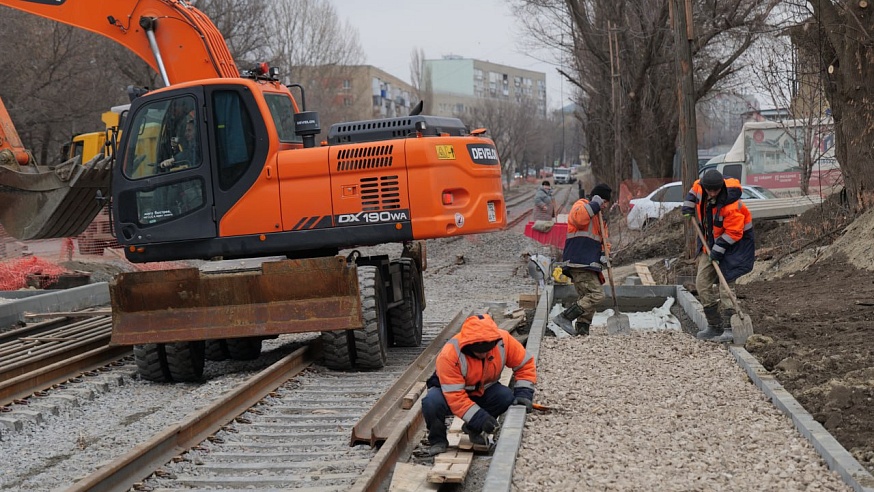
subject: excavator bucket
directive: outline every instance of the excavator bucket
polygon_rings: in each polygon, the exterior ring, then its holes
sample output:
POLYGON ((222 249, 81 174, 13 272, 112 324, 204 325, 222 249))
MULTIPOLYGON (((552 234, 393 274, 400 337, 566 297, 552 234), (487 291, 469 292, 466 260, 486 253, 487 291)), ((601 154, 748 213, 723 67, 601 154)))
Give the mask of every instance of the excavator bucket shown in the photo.
POLYGON ((83 232, 106 203, 98 197, 108 197, 112 158, 98 155, 84 165, 79 165, 79 156, 55 167, 41 166, 19 166, 13 162, 0 165, 0 222, 8 234, 20 240, 32 240, 75 236, 83 232))
POLYGON ((263 262, 256 270, 206 273, 196 268, 120 273, 110 284, 113 324, 111 341, 112 345, 131 345, 279 335, 280 334, 355 329, 363 327, 357 272, 355 264, 347 264, 344 256, 263 262))

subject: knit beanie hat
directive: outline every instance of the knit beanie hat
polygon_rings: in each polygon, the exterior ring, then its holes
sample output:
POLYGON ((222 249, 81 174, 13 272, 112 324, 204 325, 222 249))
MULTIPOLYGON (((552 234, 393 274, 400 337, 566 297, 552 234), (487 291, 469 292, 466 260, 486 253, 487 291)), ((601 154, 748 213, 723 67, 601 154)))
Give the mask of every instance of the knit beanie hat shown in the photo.
POLYGON ((611 199, 612 189, 606 184, 602 183, 595 186, 592 190, 591 195, 593 196, 597 195, 606 201, 610 201, 611 199))
POLYGON ((715 169, 711 169, 706 172, 700 181, 701 186, 705 189, 714 190, 721 189, 724 184, 724 180, 723 176, 719 171, 715 169))

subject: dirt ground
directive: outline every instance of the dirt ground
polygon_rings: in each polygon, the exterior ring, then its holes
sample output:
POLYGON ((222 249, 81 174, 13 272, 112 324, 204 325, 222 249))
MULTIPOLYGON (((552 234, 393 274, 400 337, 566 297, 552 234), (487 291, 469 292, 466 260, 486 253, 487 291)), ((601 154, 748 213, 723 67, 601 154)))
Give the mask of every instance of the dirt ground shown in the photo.
MULTIPOLYGON (((874 345, 874 262, 870 251, 874 235, 874 213, 870 212, 854 218, 834 199, 829 199, 823 207, 812 210, 792 222, 763 222, 754 224, 757 248, 756 269, 738 281, 737 292, 741 309, 752 317, 755 333, 745 346, 828 431, 870 471, 874 471, 874 345)), ((655 280, 667 283, 690 280, 687 276, 694 278, 694 266, 684 258, 682 220, 677 210, 650 230, 642 232, 626 231, 615 255, 617 264, 649 261, 655 280)))

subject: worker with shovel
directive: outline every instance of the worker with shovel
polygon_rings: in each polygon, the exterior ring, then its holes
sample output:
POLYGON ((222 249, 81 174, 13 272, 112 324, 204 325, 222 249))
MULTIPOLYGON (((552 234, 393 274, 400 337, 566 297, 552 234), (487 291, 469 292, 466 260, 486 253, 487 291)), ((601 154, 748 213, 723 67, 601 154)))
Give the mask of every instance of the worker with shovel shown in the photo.
POLYGON ((606 184, 598 184, 592 190, 590 198, 577 200, 573 205, 567 219, 568 226, 567 235, 563 252, 564 273, 572 279, 578 298, 572 305, 551 320, 570 335, 588 335, 590 326, 598 305, 606 298, 602 285, 606 282, 602 271, 607 262, 606 255, 606 242, 602 239, 606 234, 607 230, 598 216, 611 200, 612 189, 606 184))
POLYGON ((428 432, 429 452, 432 456, 446 451, 448 446, 446 417, 453 414, 465 421, 463 427, 475 449, 490 446, 490 437, 498 428, 497 417, 505 413, 511 405, 524 405, 529 413, 532 409, 536 380, 535 360, 522 344, 506 331, 500 329, 491 317, 486 314, 467 317, 458 333, 446 343, 436 359, 435 372, 427 382, 428 391, 422 402, 422 413, 428 432), (512 390, 499 382, 504 367, 513 369, 515 384, 512 390))
POLYGON ((742 186, 736 178, 725 178, 718 170, 708 170, 701 179, 695 181, 687 195, 682 207, 682 214, 694 222, 693 226, 699 229, 699 239, 697 245, 697 266, 696 287, 708 324, 707 328, 698 332, 695 338, 719 342, 732 342, 734 335, 732 331, 732 318, 735 314, 736 298, 731 290, 736 279, 752 270, 755 259, 754 237, 751 214, 741 200, 742 186), (719 295, 713 292, 712 287, 719 282, 719 295), (707 244, 702 244, 702 235, 707 244))

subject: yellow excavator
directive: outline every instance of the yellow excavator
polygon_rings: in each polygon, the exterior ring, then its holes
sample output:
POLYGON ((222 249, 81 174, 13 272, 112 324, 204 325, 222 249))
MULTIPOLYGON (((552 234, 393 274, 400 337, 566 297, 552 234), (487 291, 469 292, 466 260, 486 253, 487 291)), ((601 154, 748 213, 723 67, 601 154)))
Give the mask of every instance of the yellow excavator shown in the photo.
POLYGON ((38 166, 23 146, 3 106, 0 110, 0 220, 9 233, 22 239, 75 236, 83 230, 109 199, 113 232, 128 261, 139 263, 204 259, 203 266, 119 274, 110 284, 113 318, 112 343, 132 346, 141 377, 155 381, 195 381, 202 377, 205 359, 258 357, 263 339, 286 333, 320 332, 324 364, 331 369, 379 369, 385 365, 391 346, 419 346, 425 297, 421 273, 427 264, 423 240, 502 230, 507 224, 499 157, 484 129, 468 130, 459 119, 414 114, 405 117, 338 123, 330 128, 325 142, 314 142, 321 129, 317 112, 307 111, 302 86, 282 84, 278 70, 263 63, 240 72, 216 26, 201 12, 183 0, 0 0, 0 4, 101 34, 130 49, 158 71, 166 86, 137 96, 122 119, 117 147, 81 165, 75 158, 57 167, 38 166), (361 254, 362 247, 389 243, 400 244, 400 256, 361 254))

